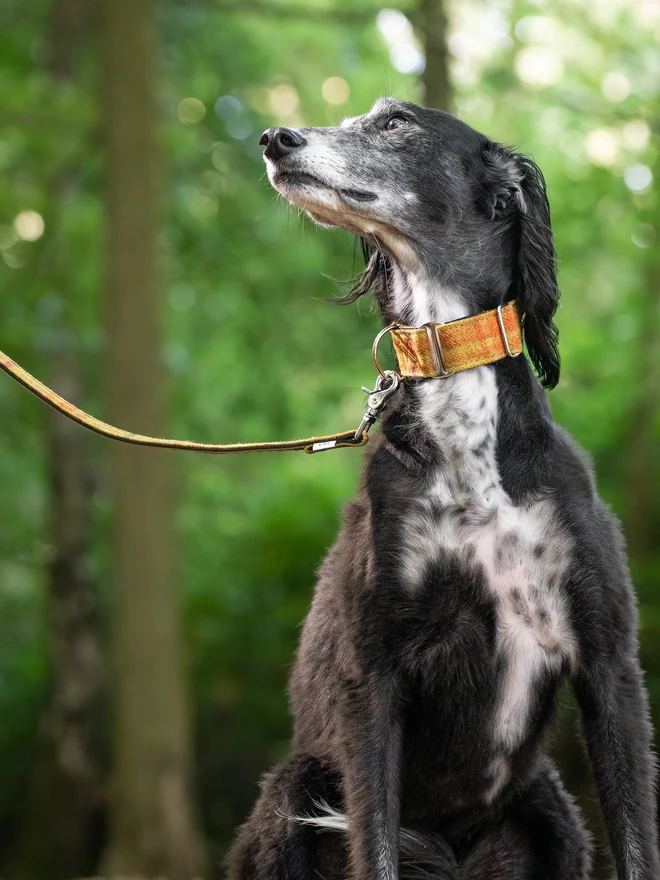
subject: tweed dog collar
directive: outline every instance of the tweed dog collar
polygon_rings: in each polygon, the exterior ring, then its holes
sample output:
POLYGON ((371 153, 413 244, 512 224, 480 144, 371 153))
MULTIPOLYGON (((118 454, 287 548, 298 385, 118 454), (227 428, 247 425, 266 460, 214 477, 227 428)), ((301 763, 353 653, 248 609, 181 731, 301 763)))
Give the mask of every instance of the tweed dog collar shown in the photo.
POLYGON ((380 370, 377 361, 377 344, 384 335, 390 332, 398 364, 397 372, 403 378, 419 379, 424 378, 445 378, 455 373, 499 361, 507 357, 517 357, 522 351, 522 336, 520 319, 515 301, 511 301, 504 306, 445 324, 429 323, 419 328, 393 324, 380 333, 374 346, 376 367, 380 370))

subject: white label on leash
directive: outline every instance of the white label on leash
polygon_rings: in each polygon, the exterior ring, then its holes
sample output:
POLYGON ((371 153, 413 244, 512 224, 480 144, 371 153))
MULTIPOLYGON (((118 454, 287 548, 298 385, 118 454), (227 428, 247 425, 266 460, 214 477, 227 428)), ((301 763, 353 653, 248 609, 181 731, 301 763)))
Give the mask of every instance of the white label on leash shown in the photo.
POLYGON ((337 440, 332 440, 330 441, 326 441, 322 442, 314 443, 312 447, 312 451, 314 452, 332 448, 336 446, 337 440))

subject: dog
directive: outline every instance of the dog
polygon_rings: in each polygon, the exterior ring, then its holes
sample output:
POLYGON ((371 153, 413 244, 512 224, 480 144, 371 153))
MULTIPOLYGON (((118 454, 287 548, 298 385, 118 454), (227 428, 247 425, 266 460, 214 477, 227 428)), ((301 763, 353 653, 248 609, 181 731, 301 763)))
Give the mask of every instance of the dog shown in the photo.
POLYGON ((516 299, 528 356, 509 357, 444 377, 405 380, 387 404, 381 430, 369 447, 356 501, 348 506, 340 534, 322 566, 289 685, 294 732, 291 758, 264 777, 260 798, 227 857, 232 880, 393 880, 425 876, 442 880, 584 880, 590 871, 590 844, 580 814, 546 752, 558 687, 569 679, 579 702, 587 747, 620 880, 659 879, 654 760, 648 702, 638 658, 636 603, 618 523, 599 497, 588 459, 568 434, 553 423, 544 392, 559 380, 558 332, 553 321, 559 298, 549 207, 542 173, 531 159, 493 141, 447 113, 384 97, 365 115, 347 119, 336 127, 267 130, 262 137, 269 180, 277 191, 323 226, 341 226, 363 240, 367 265, 347 301, 372 290, 385 323, 419 327, 480 314, 516 299))

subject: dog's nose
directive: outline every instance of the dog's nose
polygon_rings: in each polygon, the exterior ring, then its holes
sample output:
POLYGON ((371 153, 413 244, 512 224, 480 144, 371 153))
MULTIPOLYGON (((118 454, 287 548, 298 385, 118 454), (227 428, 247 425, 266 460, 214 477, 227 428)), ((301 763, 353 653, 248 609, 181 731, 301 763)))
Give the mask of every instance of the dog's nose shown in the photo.
POLYGON ((281 158, 290 153, 294 149, 303 145, 307 142, 298 132, 288 128, 271 128, 264 132, 260 140, 260 145, 266 146, 264 154, 268 159, 276 160, 281 158))

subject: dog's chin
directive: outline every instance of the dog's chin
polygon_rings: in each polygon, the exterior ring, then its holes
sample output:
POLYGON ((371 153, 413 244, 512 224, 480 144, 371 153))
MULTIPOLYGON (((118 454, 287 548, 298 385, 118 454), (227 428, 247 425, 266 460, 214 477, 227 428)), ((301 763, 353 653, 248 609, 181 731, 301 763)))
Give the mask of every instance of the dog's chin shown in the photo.
POLYGON ((269 170, 269 178, 274 188, 291 203, 305 211, 315 223, 327 227, 340 227, 350 232, 378 243, 389 255, 408 268, 417 267, 418 260, 408 237, 379 216, 377 195, 365 191, 335 188, 315 177, 305 173, 280 172, 269 170))
POLYGON ((311 173, 288 169, 276 170, 269 170, 269 177, 273 186, 279 190, 285 187, 293 190, 298 189, 335 193, 349 205, 367 205, 378 200, 376 193, 366 190, 336 186, 311 173))
POLYGON ((293 204, 302 209, 316 222, 325 226, 339 226, 358 234, 364 234, 374 218, 374 213, 368 207, 378 199, 374 193, 360 190, 334 187, 308 173, 275 171, 269 174, 270 182, 278 192, 293 204))

